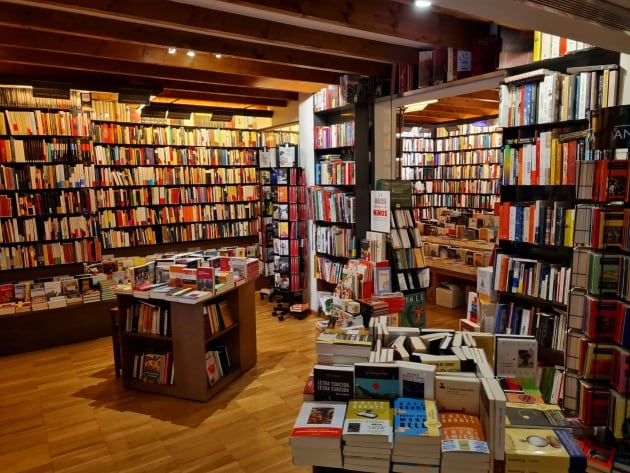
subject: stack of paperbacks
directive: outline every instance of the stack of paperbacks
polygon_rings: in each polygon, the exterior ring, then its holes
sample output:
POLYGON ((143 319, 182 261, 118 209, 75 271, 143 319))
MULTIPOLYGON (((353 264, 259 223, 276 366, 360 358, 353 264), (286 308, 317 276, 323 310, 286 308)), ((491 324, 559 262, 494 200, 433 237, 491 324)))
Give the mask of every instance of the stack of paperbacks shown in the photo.
POLYGON ((296 465, 307 465, 337 468, 341 468, 343 464, 342 453, 342 432, 347 406, 345 402, 314 402, 304 402, 294 425, 290 438, 293 462, 296 465))
POLYGON ((465 471, 469 473, 486 473, 490 471, 490 451, 486 441, 480 420, 476 415, 459 412, 450 411, 439 414, 442 427, 442 443, 441 447, 442 457, 442 471, 465 471))
POLYGON ((316 350, 318 357, 318 363, 323 364, 346 364, 351 365, 356 363, 368 361, 372 345, 372 337, 369 331, 364 329, 359 330, 351 329, 326 329, 320 334, 316 340, 316 350))
POLYGON ((390 469, 391 450, 393 441, 393 410, 390 406, 389 401, 377 400, 351 400, 349 402, 343 429, 343 439, 345 443, 343 449, 344 469, 349 470, 389 473, 390 469))
POLYGON ((586 457, 568 429, 513 428, 507 428, 505 434, 505 453, 506 471, 520 471, 566 473, 586 472, 587 464, 586 457))
POLYGON ((440 455, 441 435, 440 422, 436 402, 432 400, 424 400, 404 397, 400 397, 394 401, 395 414, 394 419, 394 445, 392 453, 392 471, 404 473, 418 471, 440 473, 440 455))

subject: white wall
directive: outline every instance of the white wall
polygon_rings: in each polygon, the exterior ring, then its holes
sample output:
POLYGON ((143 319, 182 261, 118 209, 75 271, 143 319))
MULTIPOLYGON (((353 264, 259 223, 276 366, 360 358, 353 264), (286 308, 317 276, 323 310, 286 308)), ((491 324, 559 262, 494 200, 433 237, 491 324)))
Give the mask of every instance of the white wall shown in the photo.
MULTIPOLYGON (((300 165, 305 169, 307 186, 311 186, 315 184, 314 145, 314 132, 313 96, 310 94, 300 94, 299 107, 299 149, 300 165)), ((318 306, 317 293, 317 281, 314 277, 313 265, 314 251, 313 223, 309 220, 307 224, 307 240, 308 244, 307 259, 307 283, 308 289, 304 294, 304 300, 309 302, 312 310, 316 310, 318 306)))

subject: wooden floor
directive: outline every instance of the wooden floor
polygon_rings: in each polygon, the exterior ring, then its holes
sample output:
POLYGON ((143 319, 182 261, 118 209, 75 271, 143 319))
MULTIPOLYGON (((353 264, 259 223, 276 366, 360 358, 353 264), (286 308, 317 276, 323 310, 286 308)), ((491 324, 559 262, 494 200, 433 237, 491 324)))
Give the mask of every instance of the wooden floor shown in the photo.
MULTIPOLYGON (((261 301, 257 309, 258 365, 207 404, 123 389, 121 382, 114 377, 110 338, 36 352, 0 358, 0 473, 40 473, 47 472, 80 473, 149 472, 153 473, 292 472, 311 472, 310 468, 292 466, 288 437, 300 405, 303 386, 315 360, 314 340, 316 316, 312 315, 303 320, 289 318, 281 322, 271 315, 272 303, 261 301)), ((455 328, 462 310, 427 307, 427 326, 455 328)))

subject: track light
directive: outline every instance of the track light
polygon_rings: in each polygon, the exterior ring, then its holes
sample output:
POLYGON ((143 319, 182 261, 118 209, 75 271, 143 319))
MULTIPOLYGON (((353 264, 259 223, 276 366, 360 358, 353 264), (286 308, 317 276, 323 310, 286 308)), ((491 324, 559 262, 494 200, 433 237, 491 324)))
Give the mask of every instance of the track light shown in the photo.
POLYGON ((426 8, 432 5, 433 4, 429 1, 425 0, 415 0, 414 3, 415 7, 422 8, 426 8))
POLYGON ((172 55, 176 53, 177 49, 174 47, 169 47, 168 49, 168 53, 172 55))
POLYGON ((191 57, 191 58, 195 56, 195 52, 191 50, 190 49, 187 53, 187 56, 191 57))

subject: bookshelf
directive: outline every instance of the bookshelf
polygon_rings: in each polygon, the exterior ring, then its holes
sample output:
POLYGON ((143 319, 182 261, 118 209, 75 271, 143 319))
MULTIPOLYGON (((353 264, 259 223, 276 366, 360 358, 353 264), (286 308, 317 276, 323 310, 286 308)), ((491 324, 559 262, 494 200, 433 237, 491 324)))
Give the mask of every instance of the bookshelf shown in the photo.
MULTIPOLYGON (((505 81, 500 87, 500 107, 499 122, 503 129, 503 169, 501 185, 499 244, 495 260, 495 289, 499 292, 495 332, 500 333, 514 333, 534 335, 539 343, 539 359, 551 365, 543 368, 542 379, 553 379, 557 370, 564 376, 564 353, 567 346, 568 306, 574 284, 572 262, 575 258, 573 229, 578 219, 576 207, 577 162, 584 158, 587 142, 586 138, 589 125, 585 110, 597 108, 605 103, 603 91, 609 84, 604 85, 604 72, 599 65, 616 63, 619 55, 603 51, 585 50, 573 54, 507 70, 505 81), (589 76, 589 86, 583 78, 589 76)), ((540 386, 543 393, 550 392, 546 387, 540 386)))
MULTIPOLYGON (((191 304, 172 301, 139 299, 144 303, 148 302, 168 310, 172 328, 163 335, 123 331, 120 341, 123 383, 126 388, 145 391, 200 401, 207 401, 256 364, 256 343, 254 281, 250 281, 227 292, 208 300, 191 304), (134 378, 134 356, 141 353, 166 353, 171 352, 174 368, 174 379, 172 384, 151 383, 134 378), (218 347, 226 347, 230 363, 229 371, 211 387, 206 372, 206 352, 218 347), (224 329, 212 334, 207 330, 208 316, 204 307, 211 304, 218 304, 223 302, 228 305, 234 323, 224 329)), ((132 306, 140 300, 128 294, 118 294, 118 303, 121 319, 121 327, 125 328, 132 306)))
POLYGON ((314 100, 315 186, 309 187, 309 218, 313 220, 314 244, 314 273, 318 283, 318 290, 331 290, 338 281, 346 260, 358 256, 358 243, 369 228, 369 219, 357 217, 369 214, 370 192, 372 187, 371 120, 374 105, 367 103, 344 103, 342 88, 334 87, 323 90, 314 100))
POLYGON ((574 237, 575 248, 572 263, 572 288, 569 302, 568 343, 566 361, 564 408, 580 417, 585 424, 591 426, 606 425, 617 440, 625 437, 623 425, 628 415, 628 356, 630 344, 629 330, 630 310, 627 286, 628 262, 628 205, 630 201, 628 191, 628 139, 614 130, 622 130, 630 124, 630 106, 616 106, 589 111, 589 132, 586 142, 586 155, 577 162, 578 183, 576 193, 580 203, 576 208, 576 221, 574 237))
POLYGON ((416 136, 403 136, 399 171, 401 179, 413 181, 414 196, 413 201, 416 220, 436 219, 438 207, 461 208, 472 209, 478 211, 491 211, 498 200, 499 187, 501 174, 501 152, 502 138, 501 129, 487 123, 467 123, 419 131, 416 136))

